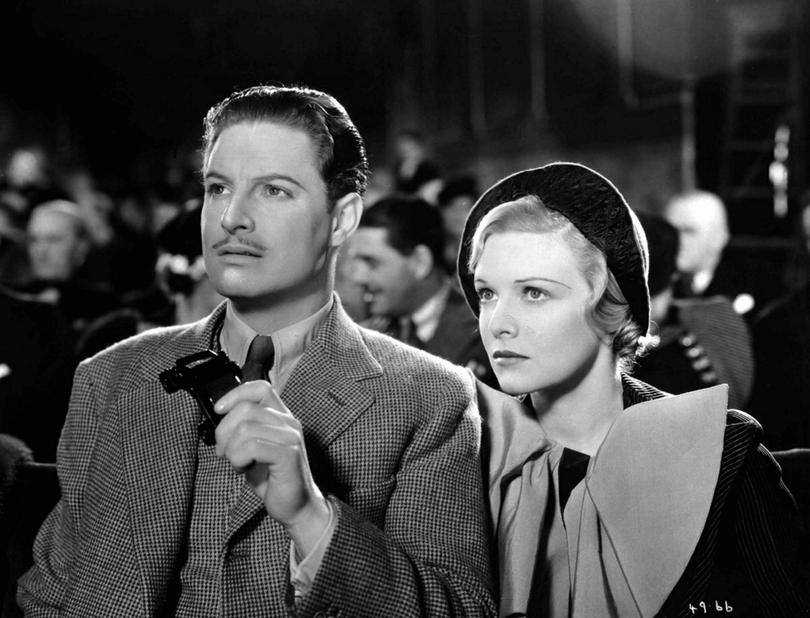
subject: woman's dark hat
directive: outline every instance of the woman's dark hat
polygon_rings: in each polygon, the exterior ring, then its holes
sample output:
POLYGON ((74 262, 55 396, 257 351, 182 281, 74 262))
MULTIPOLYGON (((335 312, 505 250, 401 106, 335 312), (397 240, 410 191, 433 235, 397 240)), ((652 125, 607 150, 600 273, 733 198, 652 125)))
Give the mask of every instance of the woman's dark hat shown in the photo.
POLYGON ((648 263, 648 249, 643 229, 621 194, 609 180, 586 166, 573 163, 553 163, 542 167, 522 171, 502 179, 485 192, 474 205, 467 218, 458 257, 459 278, 468 303, 475 314, 479 314, 479 303, 473 282, 474 278, 467 266, 470 257, 472 237, 484 216, 498 205, 527 196, 537 196, 545 206, 562 214, 594 245, 605 255, 607 264, 628 302, 634 319, 646 335, 649 325, 650 300, 647 283, 648 263))

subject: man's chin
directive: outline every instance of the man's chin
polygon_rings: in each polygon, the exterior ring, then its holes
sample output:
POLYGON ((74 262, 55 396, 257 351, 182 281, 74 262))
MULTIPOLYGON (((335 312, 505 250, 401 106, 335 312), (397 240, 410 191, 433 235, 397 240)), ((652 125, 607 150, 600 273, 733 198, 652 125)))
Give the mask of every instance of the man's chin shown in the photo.
POLYGON ((255 285, 250 285, 244 282, 221 282, 214 285, 215 290, 222 296, 238 303, 248 303, 253 302, 257 299, 267 296, 266 290, 260 294, 255 285))
POLYGON ((378 316, 382 316, 387 317, 391 315, 391 308, 387 303, 376 300, 369 303, 369 310, 372 315, 378 316))

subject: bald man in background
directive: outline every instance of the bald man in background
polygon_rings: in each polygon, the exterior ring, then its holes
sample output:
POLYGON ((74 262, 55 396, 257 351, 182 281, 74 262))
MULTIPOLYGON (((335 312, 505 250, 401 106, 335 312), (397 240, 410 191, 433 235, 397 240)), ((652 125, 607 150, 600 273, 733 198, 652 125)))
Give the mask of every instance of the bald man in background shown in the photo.
POLYGON ((54 200, 38 205, 32 212, 27 226, 29 262, 33 279, 23 290, 41 301, 54 305, 62 318, 69 324, 74 338, 78 338, 90 321, 109 312, 117 307, 116 299, 112 292, 101 284, 85 281, 81 275, 81 269, 91 247, 85 220, 78 205, 65 200, 54 200))
POLYGON ((677 194, 665 204, 664 215, 668 222, 678 230, 680 246, 677 258, 678 271, 681 275, 675 295, 682 298, 697 297, 725 296, 731 301, 736 312, 745 316, 750 323, 766 304, 783 293, 782 279, 777 268, 762 258, 744 256, 739 252, 730 252, 729 243, 731 237, 725 203, 716 195, 707 191, 697 190, 677 194))

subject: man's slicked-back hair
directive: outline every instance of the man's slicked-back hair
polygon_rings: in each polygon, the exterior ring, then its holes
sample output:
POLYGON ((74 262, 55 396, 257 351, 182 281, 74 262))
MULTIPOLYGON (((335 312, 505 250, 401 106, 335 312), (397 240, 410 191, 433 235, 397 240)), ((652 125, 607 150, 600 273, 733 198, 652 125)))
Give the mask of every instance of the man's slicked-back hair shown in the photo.
POLYGON ((362 195, 366 188, 369 169, 363 139, 343 106, 332 96, 317 90, 298 86, 279 86, 261 85, 235 92, 209 110, 204 120, 203 150, 204 162, 208 160, 212 148, 222 131, 237 124, 246 123, 273 122, 304 130, 311 138, 315 146, 321 174, 327 186, 329 198, 332 203, 349 193, 355 192, 362 195))
POLYGON ((381 228, 386 230, 388 244, 402 255, 411 255, 417 246, 424 245, 430 250, 435 266, 441 270, 446 268, 444 257, 445 235, 441 215, 437 208, 420 198, 406 195, 394 194, 380 199, 362 213, 359 227, 381 228))

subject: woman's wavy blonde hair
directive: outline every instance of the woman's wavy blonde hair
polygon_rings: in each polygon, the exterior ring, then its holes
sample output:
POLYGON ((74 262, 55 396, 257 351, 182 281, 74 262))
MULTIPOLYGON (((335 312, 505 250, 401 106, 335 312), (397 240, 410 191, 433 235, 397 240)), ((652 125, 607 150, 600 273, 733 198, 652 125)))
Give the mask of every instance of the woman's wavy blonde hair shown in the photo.
POLYGON ((608 268, 604 254, 595 246, 562 214, 545 206, 537 196, 525 196, 516 200, 500 204, 484 216, 472 237, 470 256, 467 266, 472 273, 479 262, 486 240, 494 234, 508 232, 521 232, 554 235, 563 241, 572 250, 578 261, 581 270, 593 293, 586 308, 586 318, 596 332, 609 339, 619 370, 630 371, 634 365, 636 357, 642 355, 647 346, 647 338, 639 325, 633 320, 629 305, 613 274, 608 268))

